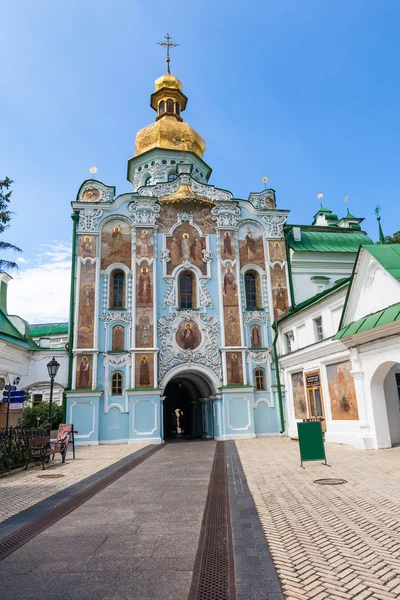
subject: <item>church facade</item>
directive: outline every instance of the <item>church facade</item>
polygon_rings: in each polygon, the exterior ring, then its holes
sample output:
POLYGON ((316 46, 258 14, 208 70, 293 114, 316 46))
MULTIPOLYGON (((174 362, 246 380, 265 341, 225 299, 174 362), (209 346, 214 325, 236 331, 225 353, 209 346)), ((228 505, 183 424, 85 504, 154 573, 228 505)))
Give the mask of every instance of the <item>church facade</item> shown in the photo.
POLYGON ((213 437, 220 440, 280 434, 284 426, 282 399, 278 390, 273 348, 274 334, 271 324, 289 310, 286 249, 283 230, 289 211, 277 209, 274 189, 251 194, 247 200, 237 198, 229 191, 208 184, 211 169, 203 160, 205 141, 182 118, 187 99, 177 78, 167 73, 156 81, 150 104, 156 112, 156 121, 136 134, 135 156, 128 161, 128 179, 133 186, 130 192, 115 197, 115 189, 95 180, 84 181, 72 206, 74 227, 70 362, 70 389, 67 393, 67 418, 79 432, 77 438, 80 444, 162 442, 170 436, 213 437))

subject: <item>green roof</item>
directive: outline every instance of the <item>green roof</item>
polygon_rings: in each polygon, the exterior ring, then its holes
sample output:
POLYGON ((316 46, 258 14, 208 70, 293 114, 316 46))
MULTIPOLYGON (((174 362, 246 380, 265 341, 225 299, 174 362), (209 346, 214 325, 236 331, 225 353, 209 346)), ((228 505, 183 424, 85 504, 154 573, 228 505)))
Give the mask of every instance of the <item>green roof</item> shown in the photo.
POLYGON ((280 324, 284 320, 319 302, 321 300, 339 290, 347 286, 350 281, 350 278, 346 278, 341 280, 329 289, 325 290, 314 296, 300 303, 294 307, 290 308, 288 313, 276 321, 280 324))
POLYGON ((367 236, 361 233, 354 233, 353 230, 339 231, 335 227, 335 230, 312 230, 301 227, 301 241, 295 241, 292 234, 288 233, 287 238, 289 247, 297 252, 338 252, 357 253, 359 249, 360 245, 373 245, 373 241, 367 236))
POLYGON ((19 331, 12 323, 4 312, 5 311, 0 310, 0 339, 33 350, 38 348, 31 338, 26 337, 22 334, 19 331))
POLYGON ((371 247, 368 245, 366 249, 396 280, 400 282, 400 244, 393 244, 388 245, 374 245, 371 247))
POLYGON ((383 326, 400 320, 400 302, 374 313, 363 317, 340 329, 333 338, 333 340, 338 340, 383 326))
POLYGON ((30 332, 32 337, 48 337, 54 335, 63 335, 68 333, 68 323, 54 323, 50 324, 46 324, 30 325, 30 332))

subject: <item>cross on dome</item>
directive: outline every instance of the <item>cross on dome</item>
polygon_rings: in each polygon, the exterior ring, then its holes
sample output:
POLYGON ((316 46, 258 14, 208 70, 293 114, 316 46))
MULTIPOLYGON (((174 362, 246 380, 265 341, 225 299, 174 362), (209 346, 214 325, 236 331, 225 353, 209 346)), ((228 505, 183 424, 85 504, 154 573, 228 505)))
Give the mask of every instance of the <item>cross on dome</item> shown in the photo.
POLYGON ((172 38, 170 36, 168 32, 165 37, 165 41, 160 42, 156 43, 161 46, 166 48, 166 73, 170 75, 170 47, 176 47, 180 45, 174 42, 171 42, 172 38))

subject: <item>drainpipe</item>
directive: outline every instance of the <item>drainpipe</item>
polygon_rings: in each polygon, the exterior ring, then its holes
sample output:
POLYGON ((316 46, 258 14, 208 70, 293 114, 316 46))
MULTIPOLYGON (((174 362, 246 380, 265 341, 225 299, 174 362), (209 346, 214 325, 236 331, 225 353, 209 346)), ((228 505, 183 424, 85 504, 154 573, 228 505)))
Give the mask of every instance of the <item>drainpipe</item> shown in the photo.
MULTIPOLYGON (((72 245, 71 281, 70 292, 69 328, 68 343, 68 367, 67 390, 71 390, 72 383, 73 346, 74 338, 73 336, 74 328, 75 291, 76 275, 76 252, 77 236, 76 234, 79 217, 78 213, 74 212, 71 216, 73 222, 72 245)), ((64 422, 66 422, 66 394, 64 390, 63 397, 63 414, 64 422)))
POLYGON ((271 325, 274 330, 275 334, 273 342, 273 351, 276 374, 277 390, 278 394, 279 412, 280 417, 281 429, 280 434, 284 433, 285 429, 285 422, 283 406, 281 386, 279 368, 279 364, 277 350, 276 345, 278 338, 278 330, 276 322, 271 325))

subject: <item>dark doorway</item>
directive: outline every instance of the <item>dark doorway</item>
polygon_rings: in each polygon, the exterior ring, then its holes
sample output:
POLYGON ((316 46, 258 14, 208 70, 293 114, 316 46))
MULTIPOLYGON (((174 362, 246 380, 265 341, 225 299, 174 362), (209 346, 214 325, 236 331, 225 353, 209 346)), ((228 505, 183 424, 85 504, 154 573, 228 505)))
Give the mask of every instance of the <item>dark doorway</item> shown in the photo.
POLYGON ((164 431, 164 439, 168 440, 189 439, 201 438, 203 434, 202 415, 202 406, 200 400, 200 390, 194 382, 180 378, 169 382, 165 390, 165 399, 163 403, 164 431))

